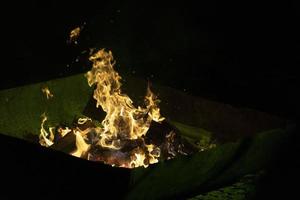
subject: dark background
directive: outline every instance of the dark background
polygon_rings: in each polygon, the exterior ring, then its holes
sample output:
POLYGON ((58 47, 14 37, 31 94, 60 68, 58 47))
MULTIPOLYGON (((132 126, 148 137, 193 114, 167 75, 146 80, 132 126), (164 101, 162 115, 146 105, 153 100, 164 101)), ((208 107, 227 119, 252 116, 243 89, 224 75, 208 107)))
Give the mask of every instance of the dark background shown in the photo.
MULTIPOLYGON (((203 1, 195 3, 188 2, 172 3, 132 1, 71 1, 67 2, 58 0, 32 1, 2 3, 1 22, 1 89, 11 88, 88 71, 90 67, 82 51, 92 47, 110 49, 117 60, 117 70, 122 74, 133 75, 181 90, 189 94, 231 104, 235 106, 249 107, 277 115, 289 119, 298 119, 298 99, 299 35, 299 9, 295 2, 267 3, 250 1, 232 2, 203 1), (85 23, 78 46, 66 44, 70 30, 85 23)), ((73 191, 78 186, 76 176, 79 171, 79 179, 84 182, 101 170, 84 162, 72 161, 72 158, 61 156, 22 141, 19 141, 0 135, 1 149, 3 155, 1 165, 1 183, 6 185, 3 190, 9 189, 9 195, 23 189, 30 194, 36 193, 36 186, 47 196, 55 196, 55 192, 76 195, 73 191), (48 171, 50 179, 45 180, 43 169, 48 171), (55 188, 53 194, 44 188, 55 188), (50 156, 52 160, 44 159, 50 156)), ((266 197, 289 194, 292 183, 298 175, 296 162, 298 143, 296 139, 291 142, 291 148, 285 151, 272 169, 268 178, 262 184, 262 193, 266 197)), ((128 180, 126 173, 120 175, 125 184, 128 180)), ((108 175, 100 178, 112 178, 108 175)), ((98 189, 94 184, 92 189, 98 189)), ((84 189, 89 189, 86 185, 84 189)))
POLYGON ((108 49, 112 51, 118 63, 117 70, 124 74, 131 74, 158 83, 176 88, 193 95, 200 96, 238 106, 244 106, 264 111, 292 119, 297 117, 298 98, 296 82, 298 77, 299 55, 298 7, 295 2, 274 2, 270 3, 256 2, 222 2, 212 1, 167 3, 146 1, 142 3, 138 1, 100 1, 68 2, 55 0, 39 1, 13 2, 4 7, 1 27, 1 48, 5 52, 2 59, 1 89, 8 88, 70 75, 89 70, 87 59, 81 52, 92 47, 108 49), (86 23, 79 39, 79 46, 71 46, 66 43, 70 30, 86 23))

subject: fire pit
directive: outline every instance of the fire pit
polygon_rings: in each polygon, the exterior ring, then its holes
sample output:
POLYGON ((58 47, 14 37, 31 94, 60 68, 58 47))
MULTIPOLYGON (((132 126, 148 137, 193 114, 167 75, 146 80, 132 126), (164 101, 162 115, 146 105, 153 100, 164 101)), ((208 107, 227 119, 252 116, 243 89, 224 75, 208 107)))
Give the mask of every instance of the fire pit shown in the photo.
MULTIPOLYGON (((90 86, 96 85, 93 96, 96 101, 95 109, 100 106, 106 115, 100 124, 88 117, 79 118, 73 127, 50 127, 48 132, 44 127, 47 117, 43 114, 40 137, 40 144, 44 146, 64 151, 74 156, 93 161, 100 161, 113 166, 131 168, 142 166, 146 167, 150 164, 156 163, 163 158, 168 160, 178 155, 187 155, 198 151, 187 141, 181 137, 176 128, 165 122, 165 118, 160 116, 160 110, 158 106, 159 100, 150 89, 148 84, 144 107, 135 107, 132 100, 125 94, 121 92, 121 78, 118 73, 114 70, 114 60, 111 52, 107 52, 103 49, 91 55, 89 59, 93 64, 92 69, 86 73, 87 80, 90 86), (151 125, 155 128, 149 132, 151 125)), ((46 95, 47 99, 53 96, 48 88, 42 90, 46 95)))
MULTIPOLYGON (((187 198, 216 189, 224 185, 238 182, 241 177, 248 174, 254 174, 268 166, 270 160, 278 156, 285 138, 289 135, 286 130, 286 120, 264 113, 250 109, 238 108, 198 97, 193 97, 167 87, 153 85, 162 100, 160 104, 162 114, 166 119, 157 122, 153 120, 147 126, 147 133, 139 137, 119 136, 115 140, 122 139, 121 148, 114 149, 96 145, 99 139, 99 132, 90 131, 97 128, 101 131, 104 127, 101 122, 107 115, 100 107, 96 109, 97 99, 91 97, 94 89, 89 87, 85 77, 81 74, 65 78, 7 90, 0 92, 1 110, 1 133, 11 136, 2 140, 12 145, 4 145, 5 159, 9 163, 13 160, 17 160, 15 165, 6 168, 14 171, 10 174, 18 181, 11 185, 14 189, 16 184, 25 183, 21 186, 36 191, 59 191, 63 189, 69 194, 74 194, 74 188, 78 188, 78 183, 91 183, 95 180, 104 180, 102 184, 84 184, 80 187, 85 195, 100 191, 105 197, 125 197, 129 199, 173 199, 178 197, 187 198), (35 141, 40 128, 45 137, 43 145, 47 145, 51 148, 44 148, 11 138, 13 136, 24 140, 35 141), (130 157, 137 152, 155 156, 157 163, 150 165, 145 155, 139 168, 132 161, 139 161, 140 157, 130 157), (28 188, 27 179, 40 183, 34 188, 28 188), (111 194, 108 190, 113 185, 121 189, 115 194, 111 194), (61 153, 60 151, 80 157, 81 159, 61 153), (47 114, 43 116, 41 125, 40 116, 43 111, 47 114), (47 86, 48 90, 40 91, 47 86), (157 147, 160 153, 158 158, 157 147), (122 167, 118 168, 110 165, 122 167)), ((132 77, 126 77, 126 91, 131 97, 136 98, 146 90, 141 87, 147 83, 132 77)))

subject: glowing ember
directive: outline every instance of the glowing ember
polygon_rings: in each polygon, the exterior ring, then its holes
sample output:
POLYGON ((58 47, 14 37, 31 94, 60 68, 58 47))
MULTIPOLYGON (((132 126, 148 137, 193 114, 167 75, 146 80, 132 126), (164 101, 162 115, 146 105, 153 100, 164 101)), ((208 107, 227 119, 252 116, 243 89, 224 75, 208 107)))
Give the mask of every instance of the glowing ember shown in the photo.
MULTIPOLYGON (((142 166, 146 167, 150 164, 157 163, 160 156, 160 148, 153 144, 146 144, 145 139, 146 134, 149 129, 152 120, 156 122, 161 122, 165 119, 160 116, 160 110, 158 106, 159 101, 155 95, 153 94, 148 86, 144 107, 134 107, 132 101, 127 95, 122 93, 121 89, 120 76, 114 69, 114 61, 111 51, 107 52, 103 49, 91 55, 89 59, 93 64, 92 68, 86 75, 88 82, 90 86, 96 85, 93 96, 97 103, 96 107, 101 106, 106 115, 100 126, 92 125, 92 120, 89 118, 80 118, 77 123, 77 127, 73 128, 58 129, 58 133, 60 134, 60 138, 71 132, 76 136, 76 150, 70 154, 79 157, 85 157, 90 160, 100 160, 109 164, 129 168, 142 166), (108 156, 98 156, 103 154, 108 156), (87 126, 84 128, 81 126, 87 126), (97 154, 96 152, 102 152, 97 154)), ((54 137, 53 128, 49 128, 49 134, 44 128, 44 124, 48 117, 44 116, 41 126, 40 141, 41 145, 46 146, 51 146, 54 142, 54 137)))

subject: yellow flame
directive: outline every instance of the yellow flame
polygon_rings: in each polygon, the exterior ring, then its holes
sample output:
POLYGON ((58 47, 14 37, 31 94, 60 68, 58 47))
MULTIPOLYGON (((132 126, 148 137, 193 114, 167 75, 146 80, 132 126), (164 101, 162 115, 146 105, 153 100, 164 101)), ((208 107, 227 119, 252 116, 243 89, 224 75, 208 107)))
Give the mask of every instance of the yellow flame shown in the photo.
POLYGON ((77 27, 72 30, 71 31, 69 37, 68 43, 70 43, 75 42, 73 43, 77 44, 77 40, 79 37, 81 30, 81 28, 79 27, 77 27))
POLYGON ((78 130, 74 133, 76 136, 76 145, 77 149, 72 153, 70 154, 77 157, 81 157, 83 154, 87 152, 90 146, 91 145, 86 144, 86 143, 82 135, 84 133, 85 133, 87 132, 83 132, 79 130, 78 130))
POLYGON ((77 123, 81 125, 82 124, 84 124, 88 121, 92 121, 90 118, 86 117, 83 117, 79 118, 77 123))
MULTIPOLYGON (((96 132, 100 137, 98 144, 102 147, 113 149, 121 149, 121 140, 126 139, 131 140, 141 138, 146 134, 150 126, 152 120, 159 122, 163 121, 165 119, 160 116, 160 110, 157 105, 159 101, 155 95, 151 91, 149 85, 148 86, 145 102, 146 106, 145 108, 139 107, 137 108, 133 106, 133 102, 127 95, 122 93, 121 88, 121 77, 114 69, 114 65, 115 63, 111 51, 106 52, 103 48, 90 56, 89 60, 93 62, 92 69, 88 72, 86 74, 89 86, 96 85, 96 88, 93 96, 97 103, 97 107, 101 106, 104 112, 106 112, 106 116, 102 123, 103 128, 98 128, 96 132)), ((145 157, 145 152, 142 151, 134 154, 136 159, 133 159, 131 164, 135 167, 142 166, 147 167, 148 165, 144 163, 145 157)), ((159 154, 152 154, 154 147, 153 145, 144 145, 148 148, 149 156, 149 162, 150 164, 158 162, 159 154)))
POLYGON ((149 165, 145 165, 144 161, 146 158, 145 154, 143 153, 135 153, 134 159, 132 159, 130 166, 134 168, 135 167, 143 166, 147 167, 149 165))
POLYGON ((49 99, 53 97, 53 95, 49 89, 48 87, 44 87, 43 89, 42 87, 42 92, 45 94, 47 99, 49 99))
POLYGON ((165 118, 160 116, 160 108, 158 106, 159 101, 155 95, 151 92, 149 84, 148 85, 147 90, 147 94, 145 98, 146 104, 147 104, 147 108, 149 111, 148 115, 154 120, 154 121, 159 122, 163 121, 165 118))
POLYGON ((147 148, 149 152, 149 164, 153 164, 158 162, 158 158, 160 157, 160 150, 157 146, 155 149, 155 146, 151 144, 150 145, 146 145, 147 148))
POLYGON ((46 131, 46 129, 44 127, 45 122, 47 121, 47 117, 45 113, 43 113, 41 117, 42 117, 42 121, 40 130, 39 143, 43 146, 49 147, 49 146, 53 145, 54 135, 54 127, 49 127, 48 131, 46 131))
MULTIPOLYGON (((142 107, 135 108, 131 99, 126 95, 121 93, 121 84, 120 82, 121 78, 117 72, 113 68, 114 64, 113 57, 111 52, 106 52, 103 48, 91 56, 89 60, 93 62, 93 68, 86 75, 89 86, 96 85, 93 97, 97 102, 97 107, 101 106, 102 108, 107 114, 102 123, 104 130, 100 133, 101 137, 100 143, 102 147, 107 145, 107 141, 115 140, 118 138, 136 139, 145 135, 149 128, 152 120, 159 122, 165 118, 160 117, 159 109, 157 106, 158 101, 149 88, 146 97, 146 108, 140 108, 142 107)), ((110 147, 110 144, 106 147, 110 147)))
MULTIPOLYGON (((149 85, 148 86, 147 93, 145 97, 145 107, 135 107, 132 100, 127 95, 122 93, 121 88, 121 77, 114 69, 114 65, 115 63, 111 52, 103 49, 91 55, 89 59, 93 64, 91 70, 86 73, 86 77, 89 85, 91 86, 96 85, 93 96, 96 101, 96 107, 101 106, 102 110, 107 113, 104 119, 101 123, 102 127, 91 128, 91 127, 83 131, 78 128, 72 132, 76 135, 76 145, 77 149, 72 154, 73 156, 82 157, 89 149, 91 144, 87 144, 85 138, 88 132, 93 131, 99 139, 97 144, 103 148, 105 148, 117 150, 122 148, 122 141, 127 140, 134 140, 138 139, 143 140, 143 136, 145 136, 150 126, 152 120, 159 122, 163 121, 165 119, 160 116, 160 110, 158 106, 159 101, 155 95, 151 92, 149 85)), ((143 144, 144 148, 138 148, 135 150, 130 163, 130 167, 137 167, 142 166, 146 167, 150 164, 157 163, 160 155, 159 148, 152 145, 143 144)), ((40 138, 47 144, 53 144, 53 138, 47 135, 42 127, 40 138)), ((77 123, 81 125, 92 119, 88 118, 79 118, 77 123)), ((64 135, 70 131, 70 129, 65 129, 64 135)), ((43 119, 42 126, 43 127, 44 121, 43 119)))
POLYGON ((58 127, 58 133, 59 133, 61 137, 63 137, 67 134, 72 131, 69 127, 64 128, 60 127, 59 129, 58 127))

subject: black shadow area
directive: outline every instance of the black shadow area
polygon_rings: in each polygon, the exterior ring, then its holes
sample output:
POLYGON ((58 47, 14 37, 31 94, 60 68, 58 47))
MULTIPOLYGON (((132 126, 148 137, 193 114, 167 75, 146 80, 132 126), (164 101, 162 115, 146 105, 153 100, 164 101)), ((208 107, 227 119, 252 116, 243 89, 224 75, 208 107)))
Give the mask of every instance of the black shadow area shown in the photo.
POLYGON ((28 143, 28 142, 6 136, 0 134, 0 145, 1 159, 0 176, 1 190, 0 195, 1 199, 10 199, 19 195, 23 197, 35 197, 52 198, 56 199, 62 197, 66 197, 71 198, 81 196, 87 198, 97 196, 101 199, 103 198, 122 199, 127 191, 129 180, 129 170, 117 168, 76 158, 63 153, 41 147, 35 144, 28 143))

